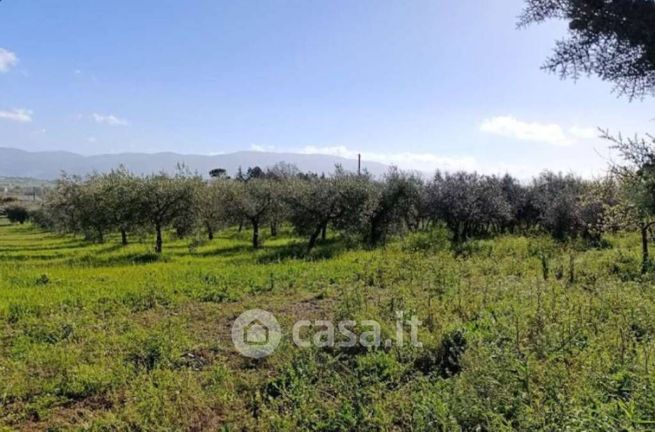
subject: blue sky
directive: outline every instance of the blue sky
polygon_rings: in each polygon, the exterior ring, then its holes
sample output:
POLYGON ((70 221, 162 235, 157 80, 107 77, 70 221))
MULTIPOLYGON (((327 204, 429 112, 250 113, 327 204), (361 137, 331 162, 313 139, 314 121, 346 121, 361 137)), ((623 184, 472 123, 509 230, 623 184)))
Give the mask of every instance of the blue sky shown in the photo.
POLYGON ((566 35, 566 26, 558 21, 517 31, 515 24, 522 7, 522 0, 421 1, 349 0, 312 1, 118 0, 106 2, 82 0, 42 1, 0 1, 0 145, 28 150, 66 150, 85 154, 169 151, 204 154, 254 150, 326 153, 351 157, 361 151, 365 158, 421 170, 462 169, 493 173, 509 172, 525 177, 546 169, 578 172, 586 176, 601 173, 607 164, 608 144, 596 138, 597 126, 631 134, 655 131, 655 99, 630 102, 611 93, 612 85, 595 79, 564 81, 539 69, 557 40, 566 35))

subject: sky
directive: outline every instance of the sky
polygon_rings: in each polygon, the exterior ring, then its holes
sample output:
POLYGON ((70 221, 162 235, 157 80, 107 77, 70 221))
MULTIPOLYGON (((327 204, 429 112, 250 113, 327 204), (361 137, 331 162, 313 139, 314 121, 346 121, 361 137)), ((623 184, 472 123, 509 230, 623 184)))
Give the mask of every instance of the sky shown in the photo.
POLYGON ((530 177, 545 169, 575 173, 587 177, 601 175, 613 157, 606 142, 598 138, 598 127, 628 135, 655 132, 655 98, 631 101, 612 94, 612 85, 592 77, 568 82, 540 69, 557 40, 566 36, 566 23, 554 21, 524 29, 515 28, 523 0, 403 1, 394 0, 258 1, 178 0, 44 1, 6 0, 0 1, 0 147, 13 147, 29 151, 64 150, 84 154, 169 151, 190 154, 218 154, 243 150, 331 154, 354 158, 360 152, 364 159, 425 171, 458 169, 530 177))

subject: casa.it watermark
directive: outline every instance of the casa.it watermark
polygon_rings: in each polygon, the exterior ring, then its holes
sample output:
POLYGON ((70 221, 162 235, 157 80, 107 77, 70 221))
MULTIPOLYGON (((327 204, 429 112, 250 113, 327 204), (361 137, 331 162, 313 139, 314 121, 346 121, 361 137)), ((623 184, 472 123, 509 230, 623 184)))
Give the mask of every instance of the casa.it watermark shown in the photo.
MULTIPOLYGON (((382 340, 382 328, 376 320, 344 320, 336 322, 325 320, 299 320, 293 325, 291 333, 293 343, 300 348, 311 348, 309 347, 344 349, 360 346, 366 348, 390 348, 394 346, 400 347, 404 346, 406 342, 417 348, 422 347, 422 343, 418 341, 418 327, 422 324, 415 315, 406 319, 404 312, 400 311, 396 313, 395 330, 395 337, 382 340), (409 340, 406 339, 408 329, 409 331, 409 340)), ((259 309, 254 309, 243 312, 233 323, 231 333, 233 343, 237 351, 246 357, 259 359, 270 355, 276 350, 282 339, 282 330, 280 324, 272 313, 259 309)))

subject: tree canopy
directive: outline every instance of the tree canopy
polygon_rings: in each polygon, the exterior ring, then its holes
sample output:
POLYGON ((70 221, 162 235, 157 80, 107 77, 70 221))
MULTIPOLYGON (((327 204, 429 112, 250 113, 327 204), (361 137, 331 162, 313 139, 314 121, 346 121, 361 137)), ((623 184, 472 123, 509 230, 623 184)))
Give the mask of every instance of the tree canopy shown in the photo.
POLYGON ((518 25, 523 26, 552 19, 561 19, 569 22, 569 37, 556 43, 553 55, 546 62, 543 68, 557 73, 564 78, 576 79, 583 75, 595 74, 605 81, 613 82, 618 93, 632 98, 655 94, 655 1, 651 0, 526 0, 526 5, 518 25))

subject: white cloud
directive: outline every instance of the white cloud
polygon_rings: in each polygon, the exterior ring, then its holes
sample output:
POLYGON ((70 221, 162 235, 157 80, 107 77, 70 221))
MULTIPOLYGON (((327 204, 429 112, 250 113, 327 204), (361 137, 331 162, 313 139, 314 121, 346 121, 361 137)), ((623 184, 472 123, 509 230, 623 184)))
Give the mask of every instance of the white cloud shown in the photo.
POLYGON ((3 48, 0 48, 0 73, 4 73, 8 71, 11 67, 15 66, 18 62, 18 58, 16 54, 3 48))
POLYGON ((32 121, 32 116, 33 112, 31 110, 23 109, 16 108, 11 110, 5 111, 0 111, 0 119, 10 121, 21 123, 27 123, 32 121))
POLYGON ((116 116, 111 114, 107 115, 94 113, 90 116, 96 123, 100 124, 104 124, 112 126, 125 126, 129 124, 129 123, 126 119, 120 118, 116 116))
POLYGON ((251 150, 257 152, 267 152, 274 151, 276 147, 272 146, 265 146, 252 144, 250 147, 251 150))
POLYGON ((528 122, 522 121, 512 116, 499 116, 484 120, 480 127, 481 131, 501 136, 527 141, 539 142, 556 146, 568 146, 574 144, 580 140, 589 140, 597 137, 598 133, 592 128, 573 126, 567 129, 557 124, 547 124, 535 122, 528 122))
POLYGON ((562 127, 556 124, 545 124, 533 122, 525 122, 517 119, 511 116, 498 116, 486 120, 481 124, 480 129, 484 132, 525 141, 529 141, 540 142, 558 146, 565 146, 570 145, 574 142, 564 131, 562 127))
POLYGON ((403 169, 415 170, 429 172, 439 169, 448 171, 465 170, 471 171, 476 169, 476 160, 471 157, 453 157, 443 156, 431 153, 413 153, 407 152, 391 153, 369 152, 361 152, 350 149, 344 146, 324 147, 307 146, 300 152, 306 154, 323 154, 342 157, 349 159, 356 159, 360 152, 364 161, 372 161, 390 165, 395 165, 403 169))

